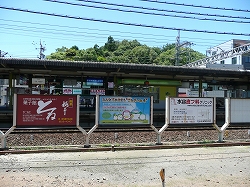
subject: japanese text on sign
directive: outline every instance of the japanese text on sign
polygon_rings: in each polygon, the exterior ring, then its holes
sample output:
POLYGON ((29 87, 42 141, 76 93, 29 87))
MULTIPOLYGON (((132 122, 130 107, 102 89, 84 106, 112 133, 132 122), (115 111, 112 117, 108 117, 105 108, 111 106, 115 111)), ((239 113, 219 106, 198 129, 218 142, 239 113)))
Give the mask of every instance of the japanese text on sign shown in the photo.
POLYGON ((17 95, 17 109, 16 107, 17 115, 17 119, 16 124, 19 126, 51 126, 64 125, 62 126, 69 125, 76 125, 77 102, 77 96, 60 96, 42 95, 44 96, 38 95, 17 95))
POLYGON ((170 98, 170 124, 187 123, 212 123, 213 121, 213 98, 170 98))

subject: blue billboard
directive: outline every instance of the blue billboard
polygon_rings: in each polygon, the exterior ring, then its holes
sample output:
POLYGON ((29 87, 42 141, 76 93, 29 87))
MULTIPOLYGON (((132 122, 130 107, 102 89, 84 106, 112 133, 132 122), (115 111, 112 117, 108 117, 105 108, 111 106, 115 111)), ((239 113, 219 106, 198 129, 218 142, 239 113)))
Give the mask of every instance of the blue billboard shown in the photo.
POLYGON ((98 115, 99 124, 150 124, 151 120, 151 98, 149 97, 129 97, 109 96, 100 96, 99 105, 99 117, 98 115))

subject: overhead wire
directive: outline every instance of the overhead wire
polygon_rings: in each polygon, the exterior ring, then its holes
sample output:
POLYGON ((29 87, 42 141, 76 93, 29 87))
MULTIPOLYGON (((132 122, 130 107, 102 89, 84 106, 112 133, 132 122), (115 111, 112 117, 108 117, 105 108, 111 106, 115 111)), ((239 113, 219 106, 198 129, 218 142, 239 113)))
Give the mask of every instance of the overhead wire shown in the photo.
POLYGON ((151 25, 124 22, 114 21, 99 19, 92 18, 80 17, 65 15, 53 13, 42 12, 24 9, 17 8, 13 8, 2 6, 0 6, 1 10, 2 9, 25 12, 30 13, 43 15, 59 17, 64 18, 74 19, 81 20, 99 22, 106 23, 123 25, 128 26, 142 27, 149 28, 159 29, 170 30, 175 30, 192 32, 207 33, 216 34, 231 35, 250 36, 250 34, 246 33, 241 33, 225 32, 215 31, 199 30, 193 29, 177 28, 161 26, 151 25))
MULTIPOLYGON (((11 20, 1 19, 0 17, 0 20, 10 22, 19 23, 28 24, 37 25, 42 26, 40 25, 46 26, 46 30, 47 28, 47 26, 53 27, 68 28, 73 29, 77 29, 95 31, 107 32, 123 34, 129 34, 138 35, 142 35, 142 33, 133 32, 125 31, 118 31, 102 29, 96 29, 81 27, 70 26, 62 25, 58 25, 42 23, 38 23, 23 21, 19 20, 15 21, 16 20, 11 20)), ((172 38, 177 36, 175 35, 172 36, 166 35, 152 34, 144 33, 143 32, 143 36, 153 36, 157 37, 172 38)), ((197 40, 195 39, 202 40, 206 40, 211 41, 211 39, 201 38, 183 37, 182 38, 197 40)), ((225 40, 221 40, 215 39, 213 41, 223 41, 225 40)), ((123 37, 122 34, 121 37, 123 37)))
MULTIPOLYGON (((29 56, 22 55, 18 54, 20 55, 10 55, 13 57, 20 57, 25 58, 23 57, 28 58, 36 58, 37 56, 36 57, 32 56, 34 57, 31 56, 27 57, 29 56)), ((145 62, 145 60, 149 62, 151 59, 148 57, 137 57, 136 59, 140 61, 140 60, 144 60, 145 62)), ((129 56, 125 56, 130 59, 135 59, 135 56, 131 55, 129 56)), ((24 35, 22 33, 18 33, 19 37, 20 36, 24 35)), ((85 42, 86 42, 86 40, 82 40, 85 42)), ((50 38, 48 37, 43 37, 46 38, 50 38)), ((82 39, 78 39, 78 41, 80 40, 82 39)), ((9 31, 8 34, 10 34, 9 31)), ((64 39, 63 37, 62 40, 64 39)), ((92 42, 91 39, 90 41, 92 42)), ((15 31, 14 33, 16 33, 15 31)), ((172 60, 171 58, 170 60, 172 60)))
POLYGON ((135 10, 127 10, 116 8, 106 7, 90 5, 75 3, 62 1, 54 0, 45 0, 43 1, 58 3, 64 4, 77 6, 81 6, 93 8, 103 9, 107 10, 111 10, 123 12, 132 13, 136 13, 148 15, 161 16, 171 17, 187 19, 195 19, 205 21, 214 21, 223 22, 236 23, 240 23, 249 24, 250 22, 250 21, 246 21, 230 20, 215 19, 204 17, 206 18, 199 17, 185 16, 175 15, 163 13, 147 12, 135 10))
MULTIPOLYGON (((105 36, 109 35, 108 36, 110 35, 108 34, 95 33, 91 33, 80 31, 75 31, 77 30, 72 31, 68 31, 49 28, 42 28, 27 26, 12 25, 8 24, 1 24, 3 29, 6 28, 3 26, 8 26, 12 29, 15 30, 24 31, 28 31, 35 32, 39 31, 39 33, 57 34, 73 36, 82 37, 88 37, 92 35, 95 35, 92 37, 99 38, 104 38, 100 36, 102 35, 105 36), (18 28, 13 28, 13 26, 16 27, 18 28), (32 29, 37 29, 35 30, 30 30, 32 29), (88 34, 89 35, 86 35, 84 34, 88 34)), ((150 41, 161 41, 164 39, 162 38, 154 38, 136 37, 139 39, 143 39, 145 42, 145 40, 150 41)), ((112 35, 112 37, 130 37, 130 36, 112 35)))
POLYGON ((168 4, 182 6, 194 7, 199 8, 213 9, 218 10, 234 11, 241 12, 250 12, 250 10, 244 9, 227 8, 217 7, 209 6, 199 5, 189 4, 181 3, 171 2, 156 0, 139 0, 145 2, 150 2, 162 4, 168 4))
MULTIPOLYGON (((142 33, 137 33, 140 34, 142 33)), ((107 29, 107 31, 108 31, 108 30, 107 29)), ((110 31, 109 30, 109 32, 110 32, 110 31)), ((222 41, 222 40, 221 39, 221 41, 222 41)), ((224 40, 223 39, 223 41, 224 41, 224 40)), ((201 45, 200 44, 200 46, 201 46, 201 45)))
MULTIPOLYGON (((147 10, 153 11, 168 12, 184 14, 189 14, 201 16, 205 16, 220 17, 228 18, 245 19, 250 19, 250 17, 236 16, 227 15, 213 14, 198 13, 194 12, 190 12, 175 10, 163 9, 147 7, 137 6, 131 5, 119 4, 115 3, 103 2, 91 0, 75 0, 77 1, 89 3, 101 4, 105 5, 116 6, 126 8, 133 8, 147 10)), ((43 0, 45 1, 47 0, 43 0)), ((55 1, 57 0, 54 0, 55 1)))
MULTIPOLYGON (((1 24, 2 26, 0 29, 8 29, 10 28, 12 30, 25 31, 34 32, 35 33, 39 31, 39 35, 40 34, 42 33, 47 34, 67 36, 74 36, 79 37, 78 40, 82 37, 87 38, 104 38, 100 35, 106 36, 109 34, 93 33, 83 32, 79 32, 75 30, 71 32, 72 31, 58 30, 56 29, 32 27, 26 25, 26 26, 15 25, 7 24, 1 24), (5 26, 9 26, 9 28, 3 27, 5 26), (80 35, 82 34, 89 34, 87 35, 80 35), (30 30, 32 29, 37 29, 35 30, 30 30), (58 31, 59 32, 54 32, 54 31, 58 31)), ((137 37, 137 40, 140 40, 140 42, 160 43, 164 44, 172 42, 173 44, 175 41, 175 39, 170 39, 166 40, 166 38, 157 38, 155 37, 153 38, 137 37)), ((131 36, 112 35, 112 37, 120 38, 128 38, 131 36)), ((216 43, 206 42, 206 44, 214 44, 216 43)), ((196 44, 202 42, 195 42, 196 44)), ((164 37, 162 34, 161 37, 164 37)))
MULTIPOLYGON (((83 38, 82 39, 80 35, 74 35, 78 38, 77 39, 73 38, 69 37, 71 38, 59 37, 62 36, 66 36, 66 35, 59 33, 41 32, 51 34, 54 36, 50 37, 47 35, 44 36, 40 33, 36 35, 32 34, 33 33, 37 33, 37 31, 33 30, 14 29, 11 30, 26 31, 33 32, 30 34, 24 34, 19 32, 18 34, 15 32, 11 33, 6 31, 6 32, 1 31, 3 32, 0 33, 4 33, 12 35, 32 36, 36 37, 37 36, 41 36, 44 38, 52 39, 59 40, 57 39, 68 41, 75 41, 92 42, 94 41, 90 39, 93 38, 95 38, 96 43, 98 43, 98 38, 100 43, 104 41, 99 39, 105 39, 102 37, 90 36, 86 36, 83 38), (57 35, 61 35, 59 36, 57 38, 57 35), (88 40, 85 38, 89 38, 89 40, 88 40)), ((147 43, 151 43, 153 46, 162 48, 164 45, 176 43, 174 39, 170 40, 156 39, 155 41, 153 40, 138 40, 137 38, 137 41, 141 43, 141 44, 146 42, 147 43)), ((215 45, 219 43, 205 42, 207 43, 201 42, 197 42, 197 41, 195 42, 189 42, 192 43, 196 43, 193 45, 200 46, 215 45)), ((116 41, 126 40, 123 38, 116 38, 115 37, 116 41)), ((0 30, 5 29, 9 29, 7 28, 1 27, 0 30)), ((69 36, 72 34, 66 34, 69 36)))
MULTIPOLYGON (((100 37, 87 35, 83 37, 80 35, 75 34, 76 31, 74 31, 74 35, 78 38, 76 39, 72 37, 69 38, 68 36, 72 36, 72 34, 70 34, 64 35, 63 33, 43 32, 45 31, 35 30, 31 30, 31 28, 36 29, 36 27, 32 27, 15 25, 14 26, 19 28, 17 29, 13 29, 13 27, 10 27, 10 31, 11 30, 26 31, 33 32, 28 35, 20 32, 12 32, 14 33, 8 32, 3 32, 3 31, 0 33, 5 33, 13 35, 16 35, 21 36, 19 35, 26 36, 35 36, 33 37, 39 36, 43 38, 51 39, 56 40, 61 39, 59 40, 70 41, 82 41, 86 43, 91 43, 94 41, 90 39, 95 37, 96 44, 98 43, 102 43, 105 41, 101 40, 98 41, 98 39, 105 39, 102 37, 100 37), (28 30, 24 30, 19 27, 23 27, 28 28, 28 30), (51 35, 51 34, 54 36, 48 36, 48 34, 51 35), (41 35, 41 33, 45 34, 47 35, 41 35), (85 39, 88 38, 90 38, 89 39, 85 39), (35 34, 38 33, 40 34, 35 34)), ((154 38, 154 40, 147 40, 137 39, 139 38, 135 39, 142 44, 143 42, 146 43, 151 44, 151 46, 157 47, 161 48, 167 44, 175 43, 175 39, 167 39, 167 40, 164 38, 159 39, 154 38)), ((193 42, 190 43, 195 43, 196 46, 200 48, 206 47, 205 51, 206 50, 208 45, 217 45, 218 43, 193 41, 193 42)), ((120 41, 124 40, 124 36, 119 36, 122 38, 115 38, 116 40, 120 41)), ((43 28, 38 28, 44 30, 44 29, 48 30, 52 30, 53 29, 43 28)), ((9 28, 1 27, 0 30, 5 29, 9 29, 9 28)), ((101 34, 97 35, 99 36, 101 34)), ((55 44, 54 41, 53 44, 55 44)), ((9 25, 12 26, 14 25, 9 25)), ((53 31, 55 30, 54 28, 53 31)), ((162 36, 164 35, 159 35, 162 36)))

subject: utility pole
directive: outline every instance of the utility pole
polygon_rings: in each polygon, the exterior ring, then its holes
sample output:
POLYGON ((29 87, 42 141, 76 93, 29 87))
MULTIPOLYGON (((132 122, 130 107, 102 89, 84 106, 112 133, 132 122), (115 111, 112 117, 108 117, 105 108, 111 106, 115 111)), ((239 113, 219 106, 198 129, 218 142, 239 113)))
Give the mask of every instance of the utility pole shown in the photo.
MULTIPOLYGON (((179 66, 180 57, 181 51, 181 47, 185 46, 189 46, 191 49, 191 46, 193 43, 186 41, 182 43, 180 41, 180 30, 178 30, 178 36, 176 38, 176 57, 175 66, 179 66)), ((189 53, 189 61, 191 60, 190 57, 190 50, 189 53)))
MULTIPOLYGON (((39 48, 36 48, 36 50, 39 50, 39 55, 37 57, 41 60, 45 59, 44 51, 46 50, 45 45, 47 44, 43 45, 41 41, 40 39, 40 41, 39 48)), ((37 45, 34 43, 33 41, 33 45, 37 45)))
POLYGON ((180 30, 178 30, 178 36, 176 38, 176 57, 175 66, 179 66, 179 60, 180 46, 179 48, 180 44, 180 30))

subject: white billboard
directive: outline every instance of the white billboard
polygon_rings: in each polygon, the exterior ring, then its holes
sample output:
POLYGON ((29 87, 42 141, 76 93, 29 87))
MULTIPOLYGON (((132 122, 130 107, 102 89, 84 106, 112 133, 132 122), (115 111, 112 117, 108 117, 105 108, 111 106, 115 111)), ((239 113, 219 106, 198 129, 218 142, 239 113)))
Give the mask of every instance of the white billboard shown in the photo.
POLYGON ((236 99, 230 98, 230 116, 230 122, 233 123, 249 123, 250 121, 250 99, 236 99))
POLYGON ((175 98, 169 97, 171 98, 166 98, 170 100, 170 101, 165 103, 170 104, 168 105, 170 106, 165 108, 170 110, 165 112, 168 113, 169 117, 169 123, 171 124, 175 124, 196 123, 213 123, 214 105, 214 99, 212 98, 175 98))

